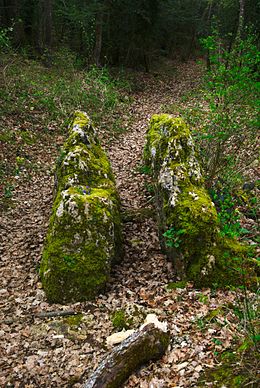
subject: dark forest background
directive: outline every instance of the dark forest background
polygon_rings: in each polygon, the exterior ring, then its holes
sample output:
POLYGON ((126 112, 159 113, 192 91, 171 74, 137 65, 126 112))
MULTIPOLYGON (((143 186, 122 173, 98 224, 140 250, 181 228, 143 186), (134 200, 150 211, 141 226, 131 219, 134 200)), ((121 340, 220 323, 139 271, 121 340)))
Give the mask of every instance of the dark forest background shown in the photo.
POLYGON ((4 32, 8 32, 11 37, 12 45, 17 49, 25 49, 32 55, 45 55, 45 60, 51 62, 51 52, 65 46, 75 52, 80 57, 83 64, 110 65, 116 66, 121 65, 149 70, 151 63, 159 56, 187 60, 199 54, 199 40, 217 29, 226 44, 230 49, 238 36, 242 37, 249 32, 258 35, 260 22, 260 0, 134 0, 130 1, 126 0, 0 0, 0 19, 3 39, 4 32), (244 26, 248 27, 247 31, 244 26))

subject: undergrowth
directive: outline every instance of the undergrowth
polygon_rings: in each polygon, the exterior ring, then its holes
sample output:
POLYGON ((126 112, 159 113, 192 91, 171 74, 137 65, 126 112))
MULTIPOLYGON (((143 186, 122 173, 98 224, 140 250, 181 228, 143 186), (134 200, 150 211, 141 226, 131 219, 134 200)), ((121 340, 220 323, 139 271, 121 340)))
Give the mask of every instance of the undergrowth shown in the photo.
MULTIPOLYGON (((260 54, 255 43, 255 37, 249 34, 247 39, 238 41, 231 49, 226 49, 217 32, 212 35, 203 40, 204 47, 208 50, 210 67, 206 70, 204 79, 198 88, 185 94, 180 104, 174 104, 164 107, 164 112, 176 115, 181 115, 190 126, 193 132, 205 177, 205 182, 218 212, 220 235, 224 238, 238 239, 249 246, 247 258, 258 273, 259 263, 257 259, 257 245, 259 241, 259 181, 255 179, 257 167, 259 162, 257 151, 258 147, 259 109, 259 74, 260 54), (240 222, 244 219, 245 223, 240 222)), ((232 290, 237 293, 237 302, 232 308, 239 320, 238 324, 241 330, 240 344, 222 354, 216 354, 220 366, 206 372, 202 377, 198 387, 210 386, 219 387, 258 387, 260 383, 258 374, 260 357, 259 348, 259 308, 257 304, 259 300, 258 292, 252 294, 247 287, 251 280, 243 260, 234 257, 234 276, 241 278, 241 288, 232 290)), ((181 240, 182 231, 171 229, 165 235, 170 246, 178 247, 181 240)), ((200 319, 198 326, 204 331, 208 321, 200 319)))
POLYGON ((46 66, 41 59, 30 59, 27 53, 19 54, 9 50, 2 53, 0 64, 0 125, 1 160, 0 169, 0 188, 1 202, 9 206, 15 184, 14 178, 23 176, 28 178, 36 166, 30 155, 30 147, 46 142, 55 143, 53 136, 64 134, 69 117, 74 110, 79 109, 87 112, 103 135, 111 138, 122 132, 125 128, 121 119, 123 110, 129 101, 128 93, 131 88, 130 83, 124 79, 124 74, 117 71, 112 78, 107 68, 78 69, 75 56, 71 53, 66 51, 59 52, 54 55, 51 66, 46 66), (60 65, 66 63, 66 67, 60 65))

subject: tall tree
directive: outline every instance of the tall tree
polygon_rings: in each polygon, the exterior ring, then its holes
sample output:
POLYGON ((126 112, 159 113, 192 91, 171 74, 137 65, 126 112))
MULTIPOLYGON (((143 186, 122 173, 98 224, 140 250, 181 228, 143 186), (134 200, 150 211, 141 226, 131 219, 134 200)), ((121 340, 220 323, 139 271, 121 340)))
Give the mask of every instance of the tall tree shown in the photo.
POLYGON ((243 30, 244 22, 245 4, 245 0, 239 0, 239 14, 238 25, 236 38, 237 40, 241 39, 243 30))
POLYGON ((38 47, 41 51, 45 48, 50 48, 52 44, 52 36, 53 24, 52 17, 53 5, 52 0, 38 0, 39 24, 38 22, 39 27, 38 32, 38 47))

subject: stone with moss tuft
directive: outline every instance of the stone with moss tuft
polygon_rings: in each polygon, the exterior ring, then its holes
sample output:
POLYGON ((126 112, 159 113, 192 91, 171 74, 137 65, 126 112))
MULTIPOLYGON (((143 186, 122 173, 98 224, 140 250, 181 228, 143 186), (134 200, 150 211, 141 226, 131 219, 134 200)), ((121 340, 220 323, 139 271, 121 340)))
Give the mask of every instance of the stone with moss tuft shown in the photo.
POLYGON ((116 190, 113 176, 109 162, 98 142, 91 123, 87 115, 81 112, 76 112, 69 127, 69 137, 64 145, 62 155, 57 166, 57 179, 56 196, 53 206, 48 233, 46 238, 40 270, 41 279, 49 302, 66 303, 92 299, 104 289, 109 276, 111 265, 120 260, 122 253, 122 243, 119 198, 116 190), (75 143, 75 132, 78 137, 75 143))
POLYGON ((175 118, 169 115, 162 114, 152 116, 147 133, 147 140, 144 152, 144 160, 147 166, 151 168, 154 183, 156 204, 158 218, 160 242, 163 250, 169 259, 173 262, 176 273, 184 280, 191 280, 198 286, 222 286, 237 283, 238 279, 234 275, 234 258, 243 258, 246 254, 247 248, 235 241, 221 238, 219 231, 219 223, 216 209, 205 187, 193 140, 189 128, 180 117, 175 118))

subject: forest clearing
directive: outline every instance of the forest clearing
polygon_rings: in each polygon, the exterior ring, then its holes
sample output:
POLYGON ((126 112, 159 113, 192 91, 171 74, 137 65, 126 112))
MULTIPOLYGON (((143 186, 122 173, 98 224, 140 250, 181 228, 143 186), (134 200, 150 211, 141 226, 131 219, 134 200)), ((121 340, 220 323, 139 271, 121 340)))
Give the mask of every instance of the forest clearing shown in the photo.
MULTIPOLYGON (((0 44, 1 48, 0 68, 1 74, 0 191, 1 226, 0 269, 0 387, 139 387, 143 388, 190 387, 259 387, 259 381, 259 130, 259 35, 246 31, 246 23, 257 26, 252 13, 253 2, 232 1, 234 8, 227 8, 234 17, 235 32, 228 43, 221 6, 205 0, 196 11, 204 10, 207 24, 214 16, 224 23, 218 32, 208 26, 199 44, 199 28, 184 40, 185 53, 179 47, 183 25, 178 25, 177 44, 164 37, 167 54, 156 51, 149 39, 150 29, 142 42, 132 40, 140 48, 149 43, 156 54, 138 55, 129 42, 127 53, 123 39, 118 44, 118 54, 109 45, 115 38, 115 31, 110 24, 119 11, 111 2, 94 1, 82 11, 82 23, 97 34, 91 45, 88 41, 88 49, 94 53, 91 58, 80 53, 80 41, 87 33, 70 28, 75 41, 58 48, 57 40, 62 40, 61 21, 68 9, 74 9, 70 21, 78 15, 78 2, 73 0, 60 5, 55 1, 38 2, 47 16, 41 23, 41 48, 24 42, 31 36, 26 24, 32 11, 25 0, 18 10, 14 4, 12 10, 19 12, 23 25, 1 10, 0 44), (67 299, 68 282, 63 283, 56 300, 49 291, 48 268, 53 256, 47 249, 53 235, 54 216, 60 220, 65 210, 56 207, 59 195, 75 186, 84 198, 93 192, 93 185, 102 174, 100 190, 108 190, 112 202, 117 198, 123 246, 102 287, 94 286, 95 294, 72 291, 67 299), (112 335, 129 331, 129 343, 150 316, 167 331, 168 343, 157 358, 146 358, 129 372, 123 383, 90 385, 91 377, 104 361, 119 345, 111 340, 112 335), (83 176, 84 187, 68 179, 76 170, 65 172, 64 167, 79 143, 69 143, 78 135, 87 137, 84 153, 94 146, 98 160, 83 167, 94 171, 93 178, 83 176), (181 158, 196 155, 203 178, 189 178, 187 191, 178 173, 178 151, 181 158), (191 208, 202 192, 208 202, 197 213, 191 208), (184 216, 175 201, 186 191, 192 200, 190 205, 184 196, 184 216), (194 259, 201 255, 205 245, 210 266, 204 266, 194 259), (215 248, 219 241, 225 241, 225 250, 218 263, 215 248), (180 138, 169 136, 177 127, 184 131, 180 138), (193 229, 196 219, 205 220, 198 232, 193 229), (45 23, 52 23, 52 36, 48 36, 45 23), (186 224, 189 211, 193 220, 191 229, 186 224), (57 20, 48 19, 49 6, 57 20), (172 182, 163 172, 171 170, 172 182), (201 277, 193 275, 198 264, 201 277), (203 215, 204 209, 207 216, 212 212, 209 222, 203 215), (170 52, 175 43, 176 56, 170 52), (88 24, 89 15, 96 25, 88 24), (177 267, 183 260, 185 269, 177 267), (87 124, 82 125, 82 114, 87 124), (106 35, 109 26, 112 35, 106 35)), ((160 8, 162 1, 148 1, 150 7, 136 3, 134 13, 119 1, 120 5, 140 36, 146 28, 147 17, 153 18, 155 3, 160 8)), ((73 254, 64 256, 66 271, 75 272, 73 254)), ((167 10, 172 9, 171 17, 177 17, 182 8, 167 0, 167 10)), ((182 11, 188 21, 190 1, 182 11)), ((97 238, 93 243, 93 255, 99 243, 97 238)), ((54 282, 58 284, 63 274, 61 270, 54 282)), ((0 5, 4 10, 7 2, 1 1, 0 5)), ((87 230, 90 213, 86 212, 87 230)), ((162 48, 161 36, 156 43, 162 48)), ((66 225, 60 232, 66 236, 66 225)), ((166 17, 161 10, 161 22, 166 17)), ((126 351, 125 366, 129 356, 126 351)))

